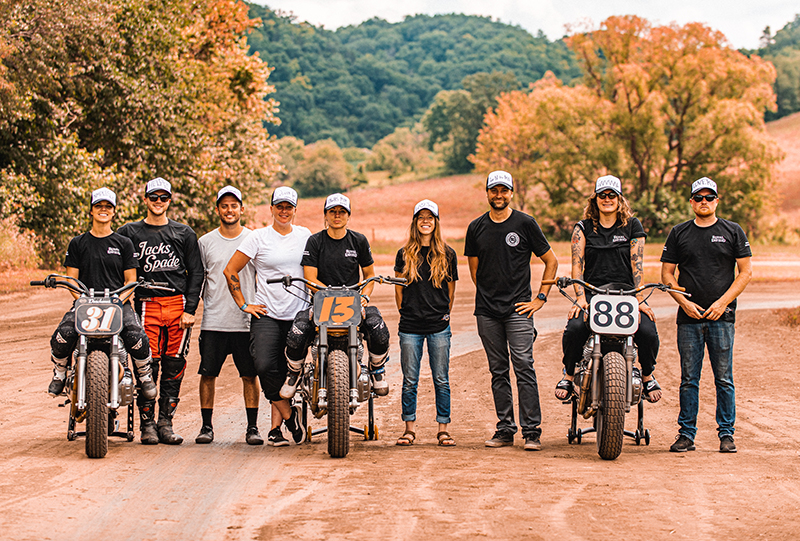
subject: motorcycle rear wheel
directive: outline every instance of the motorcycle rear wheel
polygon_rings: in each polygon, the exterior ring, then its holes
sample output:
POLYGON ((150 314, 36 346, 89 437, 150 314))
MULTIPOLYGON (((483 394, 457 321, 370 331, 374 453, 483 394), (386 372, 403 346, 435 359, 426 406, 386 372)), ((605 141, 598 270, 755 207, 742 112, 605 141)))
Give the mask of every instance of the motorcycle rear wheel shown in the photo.
POLYGON ((328 353, 327 366, 327 417, 328 427, 327 434, 329 455, 333 458, 343 458, 349 453, 349 425, 350 421, 349 398, 349 360, 346 353, 340 350, 333 350, 328 353))
POLYGON ((86 370, 86 389, 87 397, 85 452, 89 458, 102 458, 107 454, 108 446, 108 434, 109 412, 108 408, 109 388, 109 363, 107 355, 101 351, 91 351, 88 356, 86 370))
POLYGON ((606 460, 616 459, 621 453, 624 435, 625 406, 626 392, 626 375, 627 371, 625 361, 622 355, 616 352, 609 352, 603 359, 601 387, 602 399, 602 404, 597 414, 597 447, 599 456, 606 460))

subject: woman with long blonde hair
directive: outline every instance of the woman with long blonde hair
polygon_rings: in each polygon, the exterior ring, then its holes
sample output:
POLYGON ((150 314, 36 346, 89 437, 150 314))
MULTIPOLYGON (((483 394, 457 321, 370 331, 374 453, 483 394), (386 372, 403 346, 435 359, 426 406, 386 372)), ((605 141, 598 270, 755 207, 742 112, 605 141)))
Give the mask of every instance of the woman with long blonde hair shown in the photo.
POLYGON ((395 267, 396 276, 408 279, 406 287, 396 286, 395 293, 396 304, 400 312, 399 334, 403 377, 402 400, 402 418, 405 422, 405 432, 397 441, 397 445, 408 446, 413 444, 416 438, 415 432, 417 389, 424 343, 427 339, 429 360, 434 384, 438 427, 437 439, 440 446, 454 446, 455 442, 447 430, 450 419, 449 357, 451 333, 449 322, 455 294, 455 283, 458 278, 456 252, 441 239, 438 204, 426 199, 418 203, 415 207, 407 244, 397 252, 395 267))

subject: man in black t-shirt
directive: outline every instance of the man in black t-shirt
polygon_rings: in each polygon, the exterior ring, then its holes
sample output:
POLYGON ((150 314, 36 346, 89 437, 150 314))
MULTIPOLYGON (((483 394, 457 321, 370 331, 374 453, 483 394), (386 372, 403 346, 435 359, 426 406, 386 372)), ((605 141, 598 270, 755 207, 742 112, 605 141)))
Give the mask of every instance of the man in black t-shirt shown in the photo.
MULTIPOLYGON (((326 228, 310 237, 307 242, 302 261, 304 276, 308 281, 327 286, 350 286, 359 283, 362 273, 364 281, 374 276, 374 262, 368 240, 364 235, 347 229, 351 211, 349 198, 341 194, 332 194, 326 198, 324 209, 326 228)), ((388 360, 389 332, 377 307, 369 306, 371 292, 374 288, 374 282, 370 282, 361 292, 363 318, 360 327, 365 337, 369 354, 369 366, 375 395, 386 396, 390 390, 385 375, 385 364, 388 360)), ((289 368, 286 381, 280 392, 280 396, 287 399, 294 396, 304 361, 315 332, 311 309, 299 311, 287 336, 286 354, 289 368)))
MULTIPOLYGON (((76 278, 89 288, 101 292, 106 289, 113 291, 128 283, 135 282, 138 263, 134 256, 133 245, 129 239, 112 231, 111 224, 115 213, 116 195, 109 188, 100 188, 91 194, 91 207, 92 227, 88 232, 75 237, 70 241, 64 263, 67 275, 76 278)), ((152 398, 156 397, 156 387, 151 374, 149 344, 138 318, 128 301, 129 294, 123 298, 123 329, 120 335, 133 360, 140 387, 140 394, 152 398)), ((71 310, 66 313, 51 339, 51 352, 54 365, 54 376, 48 388, 49 394, 60 395, 64 389, 68 365, 79 338, 75 325, 75 312, 71 310)), ((78 298, 79 294, 72 292, 73 297, 78 298)))
POLYGON ((492 378, 492 389, 498 421, 495 435, 485 443, 489 447, 512 446, 517 427, 514 421, 513 399, 509 375, 509 359, 514 366, 519 396, 520 423, 526 450, 540 450, 541 413, 536 375, 533 365, 533 345, 535 334, 532 315, 545 304, 551 285, 542 285, 536 297, 532 299, 530 265, 532 253, 545 264, 542 281, 555 278, 558 266, 557 259, 536 221, 530 215, 508 208, 513 196, 513 178, 506 171, 495 171, 489 174, 486 187, 490 211, 471 222, 467 230, 464 253, 468 258, 471 277, 476 286, 475 314, 477 318, 478 329, 487 357, 492 378))
POLYGON ((699 404, 699 385, 704 354, 707 347, 714 375, 717 401, 716 416, 720 441, 720 452, 737 452, 733 439, 735 416, 735 392, 732 371, 736 298, 742 293, 752 276, 750 245, 744 232, 738 224, 716 217, 716 211, 719 201, 717 186, 713 180, 703 177, 693 183, 690 202, 696 218, 673 227, 665 244, 662 257, 662 282, 673 287, 681 286, 691 295, 690 299, 672 292, 679 306, 677 319, 678 329, 677 335, 681 366, 679 433, 669 451, 683 452, 695 450, 696 422, 699 404))

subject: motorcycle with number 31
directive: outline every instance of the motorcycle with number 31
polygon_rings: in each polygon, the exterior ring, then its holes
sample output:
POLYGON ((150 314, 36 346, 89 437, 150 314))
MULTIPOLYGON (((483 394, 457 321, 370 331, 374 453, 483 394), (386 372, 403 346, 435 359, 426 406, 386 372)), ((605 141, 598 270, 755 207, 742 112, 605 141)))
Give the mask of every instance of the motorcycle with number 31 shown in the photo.
POLYGON ((50 274, 42 281, 31 281, 29 285, 67 289, 80 295, 74 304, 76 330, 79 335, 79 342, 73 354, 65 386, 65 393, 69 396, 63 406, 70 405, 67 438, 71 442, 79 436, 85 436, 85 453, 90 458, 103 458, 108 452, 108 436, 124 437, 130 442, 134 440, 133 423, 133 407, 135 387, 131 370, 127 366, 127 353, 119 335, 123 328, 123 303, 120 296, 131 289, 139 287, 169 291, 175 291, 164 284, 139 279, 113 291, 106 289, 100 293, 88 288, 76 278, 58 274, 50 274), (118 411, 127 406, 127 420, 125 432, 120 430, 120 423, 117 419, 118 411), (85 431, 76 432, 76 425, 85 421, 85 431))
POLYGON ((265 280, 269 284, 281 284, 291 294, 303 298, 292 291, 291 286, 305 294, 304 288, 292 283, 299 282, 316 291, 313 295, 313 320, 316 327, 315 337, 304 365, 297 392, 302 398, 302 423, 307 427, 307 441, 314 435, 327 432, 329 455, 334 458, 343 458, 349 453, 349 431, 362 434, 366 440, 378 440, 378 431, 374 421, 374 395, 369 370, 361 361, 364 353, 363 337, 358 327, 362 320, 361 292, 366 285, 372 282, 406 285, 406 279, 376 276, 351 286, 323 286, 299 277, 285 277, 265 280), (364 400, 368 402, 368 423, 363 429, 350 426, 350 417, 364 400), (327 428, 308 430, 308 410, 318 419, 327 414, 327 428))
POLYGON ((576 366, 574 381, 576 392, 563 401, 572 405, 571 427, 568 431, 568 442, 580 444, 584 434, 597 432, 597 449, 600 457, 607 460, 616 459, 621 453, 624 436, 632 437, 637 445, 642 441, 649 446, 650 434, 644 427, 642 380, 639 370, 633 366, 637 356, 637 349, 634 343, 634 335, 639 327, 640 317, 638 293, 650 290, 643 302, 656 290, 679 293, 688 297, 688 293, 660 283, 645 284, 633 289, 627 289, 625 284, 607 284, 599 288, 579 279, 563 277, 554 280, 544 281, 543 284, 555 284, 560 293, 577 306, 577 301, 564 291, 571 285, 578 284, 593 294, 587 311, 582 309, 592 332, 583 348, 583 357, 576 366), (638 406, 637 428, 635 432, 624 430, 625 414, 630 412, 632 406, 638 406), (581 415, 586 419, 593 418, 593 428, 577 428, 577 415, 581 415))

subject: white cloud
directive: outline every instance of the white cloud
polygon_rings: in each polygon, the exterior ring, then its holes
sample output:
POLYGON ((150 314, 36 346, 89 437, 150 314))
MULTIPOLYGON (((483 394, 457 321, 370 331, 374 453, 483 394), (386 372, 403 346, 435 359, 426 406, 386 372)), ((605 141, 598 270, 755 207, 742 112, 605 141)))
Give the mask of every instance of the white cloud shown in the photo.
POLYGON ((389 2, 378 0, 255 0, 274 9, 294 13, 298 19, 333 30, 341 26, 356 25, 372 17, 379 17, 391 22, 400 22, 406 15, 456 13, 489 16, 508 24, 519 25, 534 34, 541 28, 551 40, 564 36, 566 24, 572 24, 588 18, 596 25, 611 15, 636 14, 658 24, 700 22, 723 32, 734 47, 756 48, 764 26, 770 26, 773 33, 794 19, 800 8, 796 0, 674 0, 670 1, 640 0, 440 0, 435 1, 411 0, 389 2))

